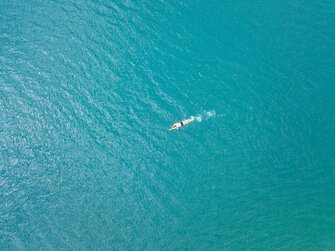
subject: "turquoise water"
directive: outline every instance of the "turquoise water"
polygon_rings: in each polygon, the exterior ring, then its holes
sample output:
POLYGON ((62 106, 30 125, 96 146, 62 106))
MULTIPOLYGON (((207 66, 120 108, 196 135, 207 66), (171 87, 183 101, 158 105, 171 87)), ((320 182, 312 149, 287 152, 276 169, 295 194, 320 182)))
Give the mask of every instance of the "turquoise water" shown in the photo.
POLYGON ((335 88, 333 75, 335 63, 335 5, 333 1, 218 1, 62 1, 31 1, 3 0, 0 4, 0 44, 0 250, 335 250, 335 88), (167 130, 173 123, 192 116, 201 118, 175 132, 167 130))

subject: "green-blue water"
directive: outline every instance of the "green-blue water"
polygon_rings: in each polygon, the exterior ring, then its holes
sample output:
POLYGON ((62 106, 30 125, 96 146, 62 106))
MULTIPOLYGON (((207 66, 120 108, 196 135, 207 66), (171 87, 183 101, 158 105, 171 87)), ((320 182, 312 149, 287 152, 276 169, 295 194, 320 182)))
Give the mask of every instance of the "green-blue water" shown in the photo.
POLYGON ((0 8, 0 250, 335 250, 335 86, 334 82, 335 50, 335 1, 233 1, 229 0, 203 1, 92 1, 74 0, 32 1, 1 0, 0 8), (202 121, 195 121, 177 131, 167 131, 171 124, 191 116, 202 116, 202 121), (206 116, 207 111, 215 112, 214 116, 206 116))

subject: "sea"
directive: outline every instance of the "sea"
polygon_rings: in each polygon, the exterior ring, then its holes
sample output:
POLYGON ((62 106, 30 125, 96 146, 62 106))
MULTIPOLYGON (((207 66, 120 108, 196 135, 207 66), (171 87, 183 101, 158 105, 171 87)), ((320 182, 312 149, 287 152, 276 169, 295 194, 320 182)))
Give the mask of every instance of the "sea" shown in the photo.
POLYGON ((335 37, 335 2, 331 0, 310 1, 300 0, 281 1, 189 0, 48 0, 0 0, 0 250, 258 250, 335 250, 335 37), (192 122, 176 130, 168 130, 174 123, 192 117, 192 122))

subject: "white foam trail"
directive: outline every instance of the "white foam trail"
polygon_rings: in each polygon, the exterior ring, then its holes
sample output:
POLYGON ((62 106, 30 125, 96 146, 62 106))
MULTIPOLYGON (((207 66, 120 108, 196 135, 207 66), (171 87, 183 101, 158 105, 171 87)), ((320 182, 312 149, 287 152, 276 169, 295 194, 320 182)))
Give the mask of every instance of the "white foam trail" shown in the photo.
POLYGON ((203 119, 207 119, 206 120, 210 118, 211 117, 215 116, 215 114, 216 114, 214 110, 210 110, 212 111, 207 111, 202 114, 199 114, 195 116, 191 116, 192 121, 195 120, 200 123, 200 121, 201 123, 203 119))
POLYGON ((206 114, 208 118, 214 116, 215 116, 216 112, 215 114, 215 110, 211 110, 213 111, 207 111, 206 114))

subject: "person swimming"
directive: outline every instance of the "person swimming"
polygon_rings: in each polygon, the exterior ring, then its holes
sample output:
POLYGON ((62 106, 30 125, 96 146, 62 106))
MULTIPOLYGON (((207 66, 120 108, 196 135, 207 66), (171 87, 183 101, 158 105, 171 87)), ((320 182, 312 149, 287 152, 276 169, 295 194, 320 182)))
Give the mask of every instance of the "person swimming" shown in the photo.
POLYGON ((169 131, 171 130, 175 130, 180 128, 180 127, 185 125, 193 121, 193 118, 189 118, 191 119, 187 119, 180 122, 178 122, 174 124, 173 125, 169 130, 169 131))

